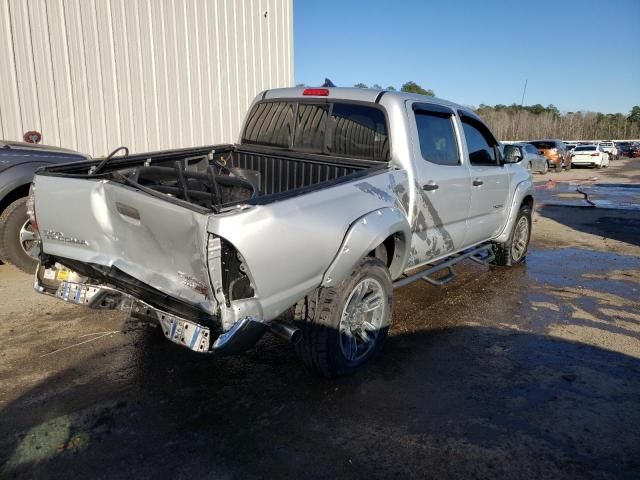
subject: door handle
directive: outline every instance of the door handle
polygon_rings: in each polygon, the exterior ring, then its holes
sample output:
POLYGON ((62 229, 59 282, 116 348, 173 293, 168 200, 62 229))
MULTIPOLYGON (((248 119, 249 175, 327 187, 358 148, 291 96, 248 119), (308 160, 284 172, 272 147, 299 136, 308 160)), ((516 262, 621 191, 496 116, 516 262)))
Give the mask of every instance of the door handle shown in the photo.
POLYGON ((476 179, 473 180, 472 185, 475 186, 479 186, 483 185, 484 182, 481 180, 476 178, 476 179))
POLYGON ((428 191, 434 191, 438 189, 439 187, 440 186, 432 181, 424 185, 423 186, 423 190, 428 191))

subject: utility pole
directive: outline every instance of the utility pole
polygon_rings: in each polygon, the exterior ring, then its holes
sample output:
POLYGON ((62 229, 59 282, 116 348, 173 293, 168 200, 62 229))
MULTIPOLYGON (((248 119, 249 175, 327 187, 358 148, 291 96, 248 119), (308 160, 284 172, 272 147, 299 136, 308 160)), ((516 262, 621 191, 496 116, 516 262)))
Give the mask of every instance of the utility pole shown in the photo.
MULTIPOLYGON (((519 136, 519 130, 522 113, 522 107, 521 109, 517 114, 514 136, 515 137, 519 136)), ((523 104, 525 96, 528 80, 529 79, 525 79, 525 82, 520 106, 523 107, 523 104)))

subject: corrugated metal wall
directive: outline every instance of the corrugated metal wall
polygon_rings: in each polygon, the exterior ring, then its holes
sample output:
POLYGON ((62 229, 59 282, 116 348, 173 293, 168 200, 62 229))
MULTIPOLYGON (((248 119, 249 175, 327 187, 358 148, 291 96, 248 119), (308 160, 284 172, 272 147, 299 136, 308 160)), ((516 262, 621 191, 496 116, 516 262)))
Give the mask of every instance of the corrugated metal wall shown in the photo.
POLYGON ((292 19, 292 0, 0 0, 0 139, 21 140, 25 131, 36 130, 43 134, 43 143, 76 149, 96 156, 105 154, 122 144, 133 152, 235 141, 248 104, 259 91, 269 88, 291 86, 293 82, 292 19))

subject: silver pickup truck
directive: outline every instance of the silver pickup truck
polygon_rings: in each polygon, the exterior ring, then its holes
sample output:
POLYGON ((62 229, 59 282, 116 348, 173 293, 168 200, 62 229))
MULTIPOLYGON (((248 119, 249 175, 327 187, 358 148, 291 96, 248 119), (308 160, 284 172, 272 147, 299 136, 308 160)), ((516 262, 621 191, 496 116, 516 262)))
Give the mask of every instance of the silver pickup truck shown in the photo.
POLYGON ((466 107, 424 96, 387 91, 341 88, 292 88, 263 91, 250 106, 238 144, 119 156, 45 168, 36 173, 28 207, 42 238, 41 263, 36 273, 35 290, 93 308, 126 308, 132 316, 158 321, 167 339, 198 352, 239 353, 253 345, 266 331, 289 339, 309 369, 326 376, 348 374, 380 351, 391 321, 394 288, 421 279, 439 286, 455 277, 454 264, 463 260, 514 266, 524 260, 530 238, 533 188, 530 174, 519 163, 518 149, 501 152, 495 138, 479 117, 466 107))

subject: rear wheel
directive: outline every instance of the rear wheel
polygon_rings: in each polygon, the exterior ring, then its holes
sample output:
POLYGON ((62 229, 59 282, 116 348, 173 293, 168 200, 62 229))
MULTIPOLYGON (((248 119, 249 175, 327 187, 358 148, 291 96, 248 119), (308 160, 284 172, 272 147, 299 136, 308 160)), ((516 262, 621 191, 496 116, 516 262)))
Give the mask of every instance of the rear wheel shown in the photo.
POLYGON ((385 341, 390 323, 393 299, 393 288, 390 274, 384 263, 377 258, 367 257, 358 262, 351 275, 334 287, 328 288, 320 288, 304 299, 296 306, 294 319, 303 333, 302 340, 296 346, 297 352, 307 367, 315 373, 328 377, 350 374, 380 352, 385 341))
POLYGON ((39 261, 37 257, 40 247, 40 238, 38 233, 32 227, 27 214, 26 202, 26 198, 21 198, 9 205, 4 211, 0 217, 0 259, 7 263, 11 263, 21 270, 27 273, 34 273, 39 261))
POLYGON ((543 168, 541 172, 540 173, 544 175, 548 173, 549 166, 548 168, 548 164, 545 160, 543 168))
POLYGON ((531 231, 531 208, 527 205, 523 205, 520 209, 512 230, 506 243, 495 243, 494 248, 495 258, 493 263, 502 266, 513 266, 524 262, 530 241, 531 231))

